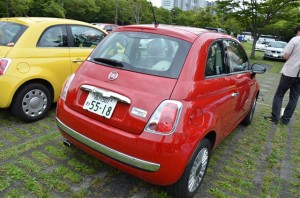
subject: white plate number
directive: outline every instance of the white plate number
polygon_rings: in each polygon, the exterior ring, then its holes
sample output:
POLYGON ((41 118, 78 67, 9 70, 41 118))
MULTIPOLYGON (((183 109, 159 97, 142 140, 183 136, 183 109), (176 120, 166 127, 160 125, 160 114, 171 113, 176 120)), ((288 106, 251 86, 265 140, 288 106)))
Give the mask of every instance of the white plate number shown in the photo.
POLYGON ((103 116, 109 119, 111 117, 116 105, 117 102, 118 101, 113 98, 108 98, 104 97, 99 94, 90 92, 84 104, 83 109, 85 109, 96 114, 103 116))

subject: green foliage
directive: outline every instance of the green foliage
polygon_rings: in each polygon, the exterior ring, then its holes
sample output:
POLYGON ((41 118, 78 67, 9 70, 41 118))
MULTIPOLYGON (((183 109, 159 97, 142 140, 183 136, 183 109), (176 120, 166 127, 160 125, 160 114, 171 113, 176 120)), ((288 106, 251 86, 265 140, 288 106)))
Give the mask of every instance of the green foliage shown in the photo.
POLYGON ((10 7, 14 9, 11 9, 11 11, 14 17, 15 16, 26 16, 28 12, 32 6, 33 2, 33 0, 10 0, 9 3, 10 7))
MULTIPOLYGON (((260 1, 256 0, 250 1, 241 1, 237 0, 231 1, 225 0, 227 1, 216 1, 217 5, 216 11, 221 13, 221 15, 227 18, 234 18, 242 23, 246 30, 251 31, 254 38, 254 41, 252 46, 251 57, 254 58, 255 56, 255 44, 257 40, 261 34, 267 32, 268 28, 268 25, 273 24, 284 18, 291 15, 290 10, 300 5, 296 1, 284 0, 278 1, 280 0, 266 0, 260 1)), ((273 31, 272 35, 276 35, 273 31)))

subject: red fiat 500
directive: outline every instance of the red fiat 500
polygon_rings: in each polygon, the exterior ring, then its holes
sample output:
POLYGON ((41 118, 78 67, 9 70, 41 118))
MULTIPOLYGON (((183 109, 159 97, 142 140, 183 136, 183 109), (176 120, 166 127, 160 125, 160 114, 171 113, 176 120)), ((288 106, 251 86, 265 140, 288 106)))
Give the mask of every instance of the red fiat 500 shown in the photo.
POLYGON ((255 78, 255 73, 265 73, 265 68, 261 65, 255 64, 251 66, 244 50, 238 41, 227 35, 198 28, 161 25, 135 25, 120 27, 104 39, 75 73, 69 77, 64 86, 57 107, 57 124, 63 136, 67 139, 65 143, 74 145, 90 154, 115 167, 157 185, 168 186, 175 197, 192 197, 199 188, 205 174, 212 150, 240 123, 247 125, 251 122, 260 88, 255 78))

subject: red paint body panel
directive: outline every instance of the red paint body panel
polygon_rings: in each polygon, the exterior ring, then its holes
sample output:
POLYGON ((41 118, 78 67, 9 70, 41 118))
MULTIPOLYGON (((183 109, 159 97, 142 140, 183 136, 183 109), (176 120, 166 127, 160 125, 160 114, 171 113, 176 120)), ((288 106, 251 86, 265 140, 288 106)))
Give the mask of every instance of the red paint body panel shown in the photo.
POLYGON ((98 152, 70 136, 60 127, 62 135, 81 149, 93 155, 111 165, 154 184, 161 185, 172 185, 180 178, 188 163, 192 154, 199 143, 205 136, 216 137, 211 140, 213 149, 245 118, 258 94, 259 87, 252 75, 251 71, 241 72, 209 78, 205 77, 206 60, 211 43, 216 40, 232 38, 230 36, 212 32, 202 29, 159 25, 158 27, 142 25, 143 26, 128 26, 120 27, 107 37, 124 32, 144 32, 176 38, 189 42, 191 46, 185 59, 179 77, 174 78, 151 75, 129 71, 116 67, 115 68, 87 61, 81 65, 69 87, 66 100, 60 99, 57 105, 57 119, 71 129, 92 140, 107 147, 130 156, 160 165, 158 170, 149 172, 127 165, 98 152), (131 100, 130 104, 119 102, 111 118, 107 119, 83 109, 83 105, 89 92, 80 88, 83 85, 90 85, 117 93, 127 97, 131 100), (174 100, 182 103, 182 110, 175 131, 168 135, 163 135, 146 132, 145 127, 153 113, 163 100, 174 100), (147 112, 145 117, 134 115, 131 110, 135 107, 147 112), (108 79, 109 73, 114 71, 118 73, 118 78, 112 81, 108 79), (232 96, 239 92, 237 97, 232 96))

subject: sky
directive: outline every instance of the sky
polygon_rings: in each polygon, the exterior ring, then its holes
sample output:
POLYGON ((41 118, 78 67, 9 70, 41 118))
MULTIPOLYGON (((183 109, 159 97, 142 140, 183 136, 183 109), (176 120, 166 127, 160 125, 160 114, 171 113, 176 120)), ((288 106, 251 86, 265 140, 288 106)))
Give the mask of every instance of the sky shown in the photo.
POLYGON ((159 7, 161 6, 161 0, 150 0, 154 6, 159 7))

